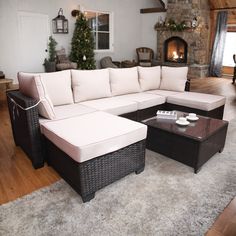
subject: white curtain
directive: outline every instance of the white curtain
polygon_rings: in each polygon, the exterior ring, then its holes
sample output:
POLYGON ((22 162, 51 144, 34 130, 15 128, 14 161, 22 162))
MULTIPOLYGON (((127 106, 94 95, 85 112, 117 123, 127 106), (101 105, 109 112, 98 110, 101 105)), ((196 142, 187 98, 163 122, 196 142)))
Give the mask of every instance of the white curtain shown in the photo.
POLYGON ((227 22, 228 12, 226 11, 220 11, 222 12, 218 12, 217 19, 216 31, 215 38, 214 42, 213 47, 210 65, 209 74, 211 76, 217 77, 221 77, 222 73, 222 67, 224 50, 226 37, 227 29, 227 22))

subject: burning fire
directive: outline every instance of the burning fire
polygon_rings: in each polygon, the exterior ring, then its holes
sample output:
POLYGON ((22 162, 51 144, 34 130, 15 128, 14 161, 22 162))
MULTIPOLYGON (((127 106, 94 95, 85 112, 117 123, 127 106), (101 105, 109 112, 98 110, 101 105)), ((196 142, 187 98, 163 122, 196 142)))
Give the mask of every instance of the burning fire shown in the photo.
POLYGON ((173 51, 172 56, 173 61, 174 60, 183 59, 183 54, 180 53, 180 55, 175 51, 173 51))

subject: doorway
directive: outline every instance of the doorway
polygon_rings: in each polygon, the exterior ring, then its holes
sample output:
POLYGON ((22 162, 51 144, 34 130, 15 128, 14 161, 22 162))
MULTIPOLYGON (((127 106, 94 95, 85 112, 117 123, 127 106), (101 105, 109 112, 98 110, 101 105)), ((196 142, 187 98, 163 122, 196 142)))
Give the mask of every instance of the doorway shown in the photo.
POLYGON ((18 12, 18 34, 19 38, 18 51, 18 71, 35 72, 44 72, 44 65, 43 67, 44 60, 47 56, 47 51, 46 53, 48 39, 49 35, 49 19, 48 15, 42 14, 33 13, 25 12, 18 12))

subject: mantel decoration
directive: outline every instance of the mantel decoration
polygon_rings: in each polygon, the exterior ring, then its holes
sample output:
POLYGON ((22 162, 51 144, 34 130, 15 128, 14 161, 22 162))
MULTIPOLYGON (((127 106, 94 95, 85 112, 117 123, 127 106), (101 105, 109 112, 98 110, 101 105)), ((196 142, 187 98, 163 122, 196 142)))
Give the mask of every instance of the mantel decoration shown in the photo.
POLYGON ((175 20, 171 19, 170 19, 166 22, 162 20, 162 19, 157 22, 155 26, 154 25, 155 30, 159 31, 163 31, 167 30, 180 32, 186 30, 193 30, 198 26, 197 21, 197 17, 194 17, 192 21, 186 22, 187 21, 182 21, 179 23, 175 22, 175 20))
POLYGON ((61 7, 58 12, 58 16, 53 19, 52 22, 53 28, 53 32, 54 34, 61 33, 65 34, 68 33, 68 21, 63 14, 63 10, 61 7))

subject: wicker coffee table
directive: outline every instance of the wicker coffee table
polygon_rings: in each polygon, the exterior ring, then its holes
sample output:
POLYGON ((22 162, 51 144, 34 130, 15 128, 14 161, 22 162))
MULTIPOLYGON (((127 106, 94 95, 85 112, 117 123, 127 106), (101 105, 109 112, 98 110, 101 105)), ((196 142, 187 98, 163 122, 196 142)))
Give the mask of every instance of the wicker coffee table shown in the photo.
MULTIPOLYGON (((194 173, 198 172, 204 163, 206 163, 214 154, 223 150, 225 143, 226 135, 227 131, 228 123, 227 121, 200 116, 198 121, 192 122, 187 126, 180 126, 175 123, 175 120, 162 119, 158 119, 155 117, 142 121, 142 122, 148 126, 147 143, 147 148, 153 151, 157 152, 182 163, 194 168, 194 173)), ((178 111, 178 117, 183 116, 187 116, 187 114, 178 111)))

